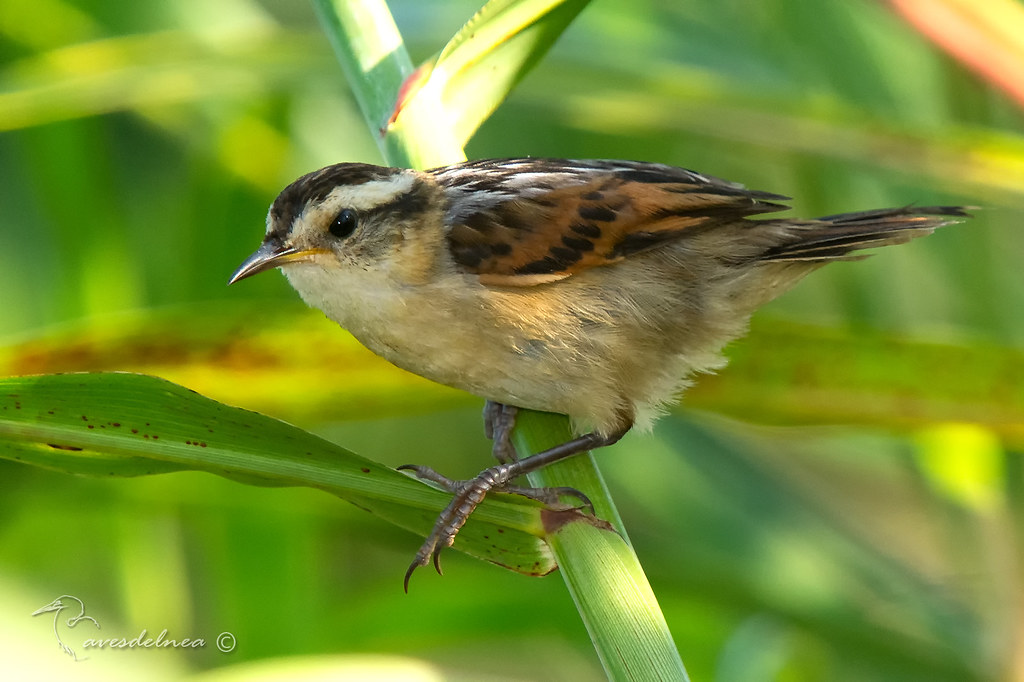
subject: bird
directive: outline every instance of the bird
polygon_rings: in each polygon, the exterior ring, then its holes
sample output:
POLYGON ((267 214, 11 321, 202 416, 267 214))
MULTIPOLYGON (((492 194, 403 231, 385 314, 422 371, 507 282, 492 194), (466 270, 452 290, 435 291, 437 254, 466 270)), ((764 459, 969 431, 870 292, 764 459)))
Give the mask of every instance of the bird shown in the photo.
POLYGON ((745 333, 752 313, 814 270, 830 262, 863 258, 861 249, 903 243, 969 216, 967 206, 907 206, 805 219, 759 216, 789 209, 788 198, 687 169, 655 162, 524 157, 468 161, 420 171, 352 162, 334 164, 305 175, 288 185, 270 205, 262 245, 230 276, 229 285, 271 268, 280 268, 304 301, 343 327, 371 351, 407 371, 485 398, 484 424, 498 462, 467 481, 452 480, 423 465, 400 466, 454 494, 405 575, 406 591, 411 573, 431 559, 440 574, 439 557, 480 502, 492 490, 523 494, 553 505, 566 493, 591 506, 582 490, 515 487, 515 478, 576 454, 615 443, 630 429, 647 430, 698 375, 724 367, 724 346, 745 333), (509 438, 518 408, 568 414, 576 437, 542 452, 519 459, 509 438))
POLYGON ((99 629, 100 625, 94 618, 85 614, 84 602, 80 599, 71 595, 62 595, 48 604, 34 611, 31 615, 35 616, 45 613, 54 612, 53 628, 54 634, 61 649, 76 661, 85 659, 79 659, 75 651, 62 640, 58 627, 62 612, 69 607, 68 602, 77 602, 79 606, 78 614, 66 620, 66 627, 70 629, 74 627, 83 620, 90 621, 99 629))

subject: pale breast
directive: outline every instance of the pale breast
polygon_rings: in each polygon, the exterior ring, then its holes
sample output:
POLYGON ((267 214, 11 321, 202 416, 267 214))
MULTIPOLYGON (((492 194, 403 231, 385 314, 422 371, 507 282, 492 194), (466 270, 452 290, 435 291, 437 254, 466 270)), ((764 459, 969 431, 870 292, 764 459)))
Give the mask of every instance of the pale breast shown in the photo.
POLYGON ((327 271, 315 265, 298 265, 285 269, 286 276, 308 305, 319 309, 351 333, 370 350, 402 368, 442 384, 458 388, 487 399, 533 409, 563 413, 588 424, 602 424, 612 419, 620 400, 610 374, 595 366, 605 360, 607 350, 598 352, 599 346, 607 346, 608 336, 592 329, 590 335, 581 333, 585 323, 567 313, 564 306, 537 291, 496 292, 460 278, 400 289, 385 281, 374 282, 375 273, 363 271, 355 275, 327 271))

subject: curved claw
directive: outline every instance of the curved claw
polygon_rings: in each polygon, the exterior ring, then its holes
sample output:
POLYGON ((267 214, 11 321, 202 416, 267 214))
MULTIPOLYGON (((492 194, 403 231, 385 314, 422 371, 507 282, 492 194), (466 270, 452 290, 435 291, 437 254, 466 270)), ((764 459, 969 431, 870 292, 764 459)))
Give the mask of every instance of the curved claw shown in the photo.
POLYGON ((440 575, 444 575, 440 565, 440 554, 443 548, 432 533, 431 535, 417 553, 416 557, 407 570, 404 577, 403 585, 405 593, 408 593, 409 580, 416 569, 427 564, 427 557, 431 557, 436 571, 440 575))
POLYGON ((396 470, 407 471, 412 471, 417 479, 424 481, 429 481, 437 484, 447 491, 455 493, 459 491, 462 481, 455 481, 443 475, 431 468, 423 465, 407 464, 396 467, 396 470))
MULTIPOLYGON (((426 557, 420 558, 418 554, 417 557, 410 565, 405 574, 403 583, 404 593, 408 593, 409 582, 412 575, 417 568, 426 565, 426 557)), ((439 575, 443 575, 440 567, 439 560, 440 549, 436 548, 433 552, 434 565, 439 575)))
POLYGON ((403 584, 404 592, 408 595, 408 588, 410 579, 412 574, 419 565, 415 560, 409 567, 406 572, 404 578, 403 584))
POLYGON ((594 506, 589 497, 579 490, 571 487, 564 486, 553 489, 560 495, 569 495, 575 497, 581 501, 584 507, 586 507, 590 514, 592 515, 596 514, 594 506))

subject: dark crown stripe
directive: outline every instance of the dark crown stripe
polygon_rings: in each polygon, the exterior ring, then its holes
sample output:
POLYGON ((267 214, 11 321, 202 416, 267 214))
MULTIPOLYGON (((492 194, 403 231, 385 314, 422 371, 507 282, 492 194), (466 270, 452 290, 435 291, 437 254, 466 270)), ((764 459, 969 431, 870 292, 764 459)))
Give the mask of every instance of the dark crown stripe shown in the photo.
POLYGON ((296 218, 310 202, 320 201, 327 197, 336 186, 343 185, 350 186, 364 184, 371 181, 385 179, 402 171, 398 169, 358 163, 342 163, 326 167, 303 176, 286 187, 272 204, 270 211, 272 222, 281 230, 287 232, 296 218))

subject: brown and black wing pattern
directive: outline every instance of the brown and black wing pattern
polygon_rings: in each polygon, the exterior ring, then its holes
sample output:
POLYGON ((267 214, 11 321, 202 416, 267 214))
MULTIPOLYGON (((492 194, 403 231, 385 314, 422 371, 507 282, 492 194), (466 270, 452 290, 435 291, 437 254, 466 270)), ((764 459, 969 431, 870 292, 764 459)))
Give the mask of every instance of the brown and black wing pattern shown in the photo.
POLYGON ((430 171, 450 196, 448 244, 456 264, 478 275, 482 283, 498 286, 528 286, 564 279, 587 268, 614 263, 688 234, 757 214, 788 209, 777 201, 787 199, 779 195, 749 190, 732 183, 671 166, 635 162, 572 161, 548 159, 513 159, 472 162, 430 171))

